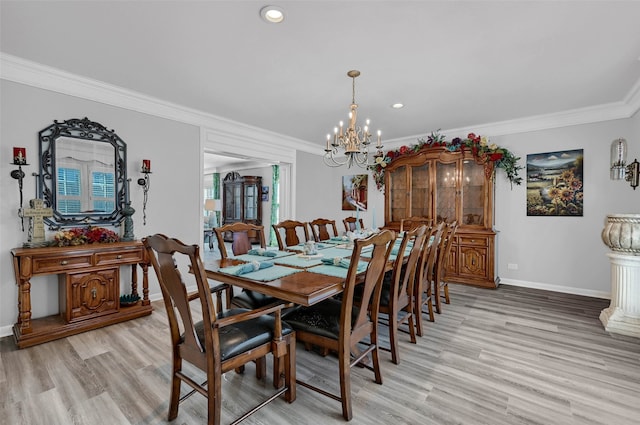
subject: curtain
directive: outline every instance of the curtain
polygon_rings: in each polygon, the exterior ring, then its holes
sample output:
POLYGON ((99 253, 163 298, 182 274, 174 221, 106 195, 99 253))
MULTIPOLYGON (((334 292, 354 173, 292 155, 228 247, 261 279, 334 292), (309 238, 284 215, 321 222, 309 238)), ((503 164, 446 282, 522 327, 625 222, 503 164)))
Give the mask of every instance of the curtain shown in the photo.
MULTIPOLYGON (((213 173, 213 199, 215 200, 220 199, 220 173, 213 173)), ((222 225, 221 216, 222 212, 220 211, 215 211, 214 213, 216 216, 216 222, 218 226, 222 225)))
POLYGON ((277 241, 274 229, 271 225, 279 223, 279 165, 272 165, 272 200, 271 207, 270 224, 269 229, 270 229, 268 246, 277 246, 277 241))

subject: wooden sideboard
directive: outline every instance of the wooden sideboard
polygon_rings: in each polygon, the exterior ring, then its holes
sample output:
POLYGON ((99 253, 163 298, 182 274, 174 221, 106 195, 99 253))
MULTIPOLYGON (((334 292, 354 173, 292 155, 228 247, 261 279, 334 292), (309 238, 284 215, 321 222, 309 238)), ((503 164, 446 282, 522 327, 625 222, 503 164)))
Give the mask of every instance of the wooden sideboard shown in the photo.
POLYGON ((148 270, 149 264, 144 247, 140 241, 96 244, 65 247, 17 248, 11 251, 18 290, 18 318, 13 327, 14 337, 19 348, 23 348, 139 317, 151 314, 152 308, 148 295, 148 270), (42 275, 58 275, 59 313, 51 316, 32 319, 31 303, 32 277, 42 275), (137 281, 137 265, 141 266, 143 273, 141 300, 130 306, 120 306, 120 267, 131 265, 131 294, 139 295, 137 281))

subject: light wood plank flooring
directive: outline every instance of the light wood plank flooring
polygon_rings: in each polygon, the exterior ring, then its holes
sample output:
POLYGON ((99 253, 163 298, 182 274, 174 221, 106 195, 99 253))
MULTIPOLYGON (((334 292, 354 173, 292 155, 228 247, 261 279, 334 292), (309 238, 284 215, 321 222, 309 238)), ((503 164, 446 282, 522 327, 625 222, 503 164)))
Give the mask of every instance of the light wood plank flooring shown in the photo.
MULTIPOLYGON (((452 284, 452 305, 446 305, 434 323, 426 323, 427 332, 415 345, 408 343, 408 335, 401 335, 401 365, 391 364, 389 352, 382 352, 384 385, 373 383, 369 370, 353 369, 354 424, 476 424, 613 425, 640 424, 640 339, 607 335, 597 317, 609 303, 605 300, 505 286, 493 291, 452 284)), ((10 425, 97 425, 162 424, 166 422, 170 367, 169 335, 163 304, 154 302, 155 312, 151 316, 18 351, 11 337, 0 339, 0 423, 10 425)), ((246 424, 343 424, 339 403, 299 386, 297 400, 292 405, 278 399, 247 420, 246 424)), ((259 397, 272 391, 270 378, 265 382, 256 381, 253 367, 249 365, 245 374, 227 373, 223 385, 223 423, 228 423, 259 397)), ((324 358, 298 345, 298 379, 315 381, 337 392, 337 375, 334 356, 324 358)), ((204 424, 206 411, 205 399, 197 394, 181 405, 179 415, 173 424, 204 424)))

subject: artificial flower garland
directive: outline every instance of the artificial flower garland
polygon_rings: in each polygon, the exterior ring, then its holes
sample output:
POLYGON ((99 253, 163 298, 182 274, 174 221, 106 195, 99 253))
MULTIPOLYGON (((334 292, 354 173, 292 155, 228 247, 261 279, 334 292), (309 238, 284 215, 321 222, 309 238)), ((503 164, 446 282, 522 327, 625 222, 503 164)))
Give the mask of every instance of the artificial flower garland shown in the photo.
POLYGON ((91 226, 84 228, 74 228, 57 232, 52 243, 55 246, 73 246, 96 243, 113 243, 119 241, 119 237, 114 231, 100 227, 91 226))
POLYGON ((490 143, 486 137, 469 133, 465 139, 456 137, 450 141, 446 141, 444 135, 433 132, 425 139, 418 139, 418 144, 411 146, 402 146, 396 150, 389 151, 384 155, 376 156, 375 163, 368 168, 373 171, 373 176, 378 190, 382 190, 384 186, 384 173, 387 166, 396 159, 404 155, 417 153, 424 147, 443 147, 452 152, 469 150, 479 163, 485 164, 485 171, 488 177, 492 178, 496 168, 503 169, 510 183, 518 185, 522 184, 522 178, 518 174, 519 170, 525 168, 517 164, 521 157, 516 157, 513 153, 506 149, 490 143))

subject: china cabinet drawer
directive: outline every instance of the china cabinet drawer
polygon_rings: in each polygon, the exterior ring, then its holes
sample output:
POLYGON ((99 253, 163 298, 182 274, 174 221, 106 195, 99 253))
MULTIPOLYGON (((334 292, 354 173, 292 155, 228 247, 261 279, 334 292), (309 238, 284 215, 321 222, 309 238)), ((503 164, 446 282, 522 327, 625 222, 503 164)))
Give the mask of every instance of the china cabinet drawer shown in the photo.
POLYGON ((88 267, 92 265, 92 255, 90 254, 83 255, 71 256, 33 257, 33 265, 32 274, 42 274, 65 270, 88 267))
POLYGON ((103 265, 120 264, 124 262, 127 263, 133 263, 142 262, 144 257, 143 250, 141 247, 140 249, 132 250, 115 251, 109 252, 96 253, 96 265, 101 266, 103 265))
POLYGON ((488 238, 481 236, 458 236, 458 244, 460 245, 473 246, 480 246, 484 247, 488 246, 488 238))

